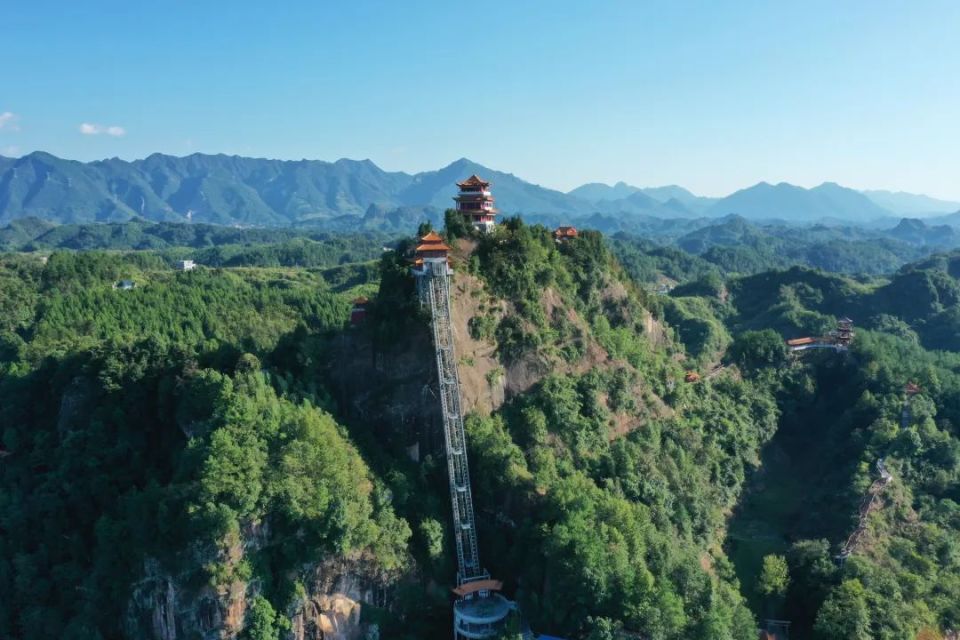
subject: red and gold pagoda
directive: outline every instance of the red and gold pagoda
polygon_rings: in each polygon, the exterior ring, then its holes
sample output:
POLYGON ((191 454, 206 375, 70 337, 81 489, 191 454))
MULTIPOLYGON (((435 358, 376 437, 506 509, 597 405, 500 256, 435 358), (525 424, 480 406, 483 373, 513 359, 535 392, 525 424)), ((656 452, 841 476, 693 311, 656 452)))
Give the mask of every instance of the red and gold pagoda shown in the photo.
POLYGON ((431 231, 419 239, 419 242, 414 251, 413 262, 414 274, 420 274, 425 273, 427 268, 442 269, 449 272, 449 255, 450 247, 446 244, 441 236, 434 231, 431 231))
POLYGON ((475 175, 471 175, 468 179, 458 183, 459 193, 454 199, 456 203, 456 209, 471 223, 474 228, 487 232, 491 231, 495 225, 495 217, 498 213, 494 206, 494 200, 489 189, 490 183, 475 175))

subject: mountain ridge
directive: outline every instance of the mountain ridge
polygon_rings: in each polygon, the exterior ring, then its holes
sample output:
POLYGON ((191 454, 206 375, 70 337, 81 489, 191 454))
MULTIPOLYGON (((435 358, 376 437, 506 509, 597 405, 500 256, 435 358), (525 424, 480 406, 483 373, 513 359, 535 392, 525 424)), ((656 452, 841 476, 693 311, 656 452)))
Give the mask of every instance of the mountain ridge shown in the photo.
MULTIPOLYGON (((57 223, 120 222, 139 216, 157 222, 197 222, 245 226, 282 226, 325 225, 363 218, 372 205, 380 210, 405 209, 404 217, 411 217, 417 208, 432 212, 452 207, 456 181, 476 172, 492 181, 498 206, 504 214, 545 215, 562 222, 578 222, 599 214, 626 219, 642 216, 666 218, 722 217, 733 213, 755 221, 779 219, 791 222, 826 220, 860 222, 897 217, 895 212, 878 204, 873 196, 829 182, 810 189, 784 183, 772 185, 764 181, 721 198, 701 197, 678 185, 642 188, 621 181, 612 186, 593 182, 564 193, 462 158, 436 170, 413 173, 384 170, 371 160, 279 160, 232 155, 196 153, 180 157, 157 153, 132 161, 115 158, 84 162, 59 158, 39 150, 18 158, 0 157, 0 225, 29 216, 57 223)), ((951 203, 913 194, 892 194, 917 206, 929 201, 945 206, 951 203)))

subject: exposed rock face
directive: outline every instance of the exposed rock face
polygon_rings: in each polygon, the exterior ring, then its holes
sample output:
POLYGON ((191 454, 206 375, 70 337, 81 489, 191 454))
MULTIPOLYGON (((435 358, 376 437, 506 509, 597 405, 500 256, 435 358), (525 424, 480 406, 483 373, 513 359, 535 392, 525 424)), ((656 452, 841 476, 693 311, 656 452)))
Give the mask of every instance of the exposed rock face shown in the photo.
POLYGON ((442 452, 443 442, 432 338, 427 324, 417 325, 384 348, 378 349, 369 335, 361 331, 340 336, 331 347, 336 353, 331 360, 336 366, 326 373, 327 385, 337 400, 341 416, 372 431, 380 442, 405 449, 417 445, 420 455, 442 452))
POLYGON ((176 620, 175 616, 176 600, 176 593, 173 583, 170 579, 165 579, 160 586, 154 593, 154 606, 152 620, 152 629, 155 637, 165 640, 176 640, 176 620))
POLYGON ((58 416, 57 427, 58 432, 61 436, 72 430, 81 426, 85 417, 88 413, 94 393, 94 386, 88 377, 78 376, 71 381, 62 394, 58 416))
MULTIPOLYGON (((191 588, 163 570, 157 561, 149 560, 145 562, 143 579, 134 585, 123 626, 125 637, 134 640, 174 640, 199 637, 205 640, 235 640, 244 630, 248 605, 260 591, 258 583, 234 581, 220 588, 206 586, 191 588)), ((363 559, 334 559, 307 569, 302 577, 307 589, 305 598, 290 611, 291 628, 286 640, 371 640, 379 636, 377 625, 361 623, 361 611, 365 602, 386 608, 390 577, 377 572, 371 563, 363 559)))
POLYGON ((123 626, 125 636, 130 639, 161 640, 196 637, 207 639, 234 638, 242 629, 251 585, 241 582, 235 582, 220 590, 205 586, 198 590, 186 588, 173 576, 163 570, 155 560, 146 560, 144 570, 144 578, 134 585, 123 626))
POLYGON ((360 640, 376 635, 377 630, 360 622, 362 602, 374 603, 382 606, 386 604, 380 577, 369 572, 363 563, 342 561, 327 562, 314 570, 310 593, 293 617, 292 640, 360 640))
MULTIPOLYGON (((483 313, 482 307, 485 303, 494 306, 481 280, 469 274, 457 272, 452 282, 452 312, 455 320, 453 326, 455 349, 459 361, 458 368, 461 389, 463 410, 488 414, 497 409, 505 401, 506 375, 500 365, 495 344, 491 341, 473 339, 468 328, 468 322, 483 313)), ((494 315, 499 318, 500 313, 493 311, 494 315)))

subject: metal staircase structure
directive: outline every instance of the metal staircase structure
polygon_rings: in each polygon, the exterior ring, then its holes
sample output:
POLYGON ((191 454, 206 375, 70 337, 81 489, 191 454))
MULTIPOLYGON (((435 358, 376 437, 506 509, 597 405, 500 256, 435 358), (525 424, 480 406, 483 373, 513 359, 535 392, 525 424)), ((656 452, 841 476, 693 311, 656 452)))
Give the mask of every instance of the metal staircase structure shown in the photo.
POLYGON ((453 591, 460 597, 454 604, 454 640, 485 640, 496 636, 500 633, 509 614, 516 609, 516 605, 499 594, 503 584, 491 578, 480 565, 477 536, 465 436, 451 309, 450 283, 452 272, 445 257, 441 259, 426 258, 413 270, 421 306, 430 310, 445 440, 454 533, 458 565, 457 588, 453 591))
POLYGON ((462 412, 460 389, 451 319, 450 286, 450 270, 447 263, 425 263, 423 275, 418 278, 418 287, 421 303, 429 307, 431 314, 444 432, 458 565, 458 584, 488 577, 480 567, 476 529, 462 412))
POLYGON ((844 543, 835 559, 842 563, 859 548, 866 533, 869 516, 881 506, 880 496, 884 489, 894 479, 892 475, 887 469, 883 458, 879 458, 876 463, 878 477, 871 485, 862 499, 858 512, 857 526, 844 543))

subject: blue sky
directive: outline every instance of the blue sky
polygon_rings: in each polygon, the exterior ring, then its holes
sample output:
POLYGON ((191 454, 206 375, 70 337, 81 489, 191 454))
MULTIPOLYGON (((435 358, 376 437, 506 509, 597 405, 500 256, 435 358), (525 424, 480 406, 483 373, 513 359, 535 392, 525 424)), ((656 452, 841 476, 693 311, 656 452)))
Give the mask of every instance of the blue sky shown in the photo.
POLYGON ((413 171, 437 168, 463 156, 546 186, 566 190, 587 181, 624 181, 643 186, 678 183, 706 195, 721 195, 763 180, 812 186, 827 180, 858 188, 886 188, 960 199, 960 3, 952 0, 905 2, 562 2, 322 2, 49 2, 33 0, 7 3, 0 13, 0 154, 19 155, 38 149, 81 161, 114 156, 132 159, 157 151, 179 155, 200 151, 290 159, 370 158, 385 169, 413 171))

